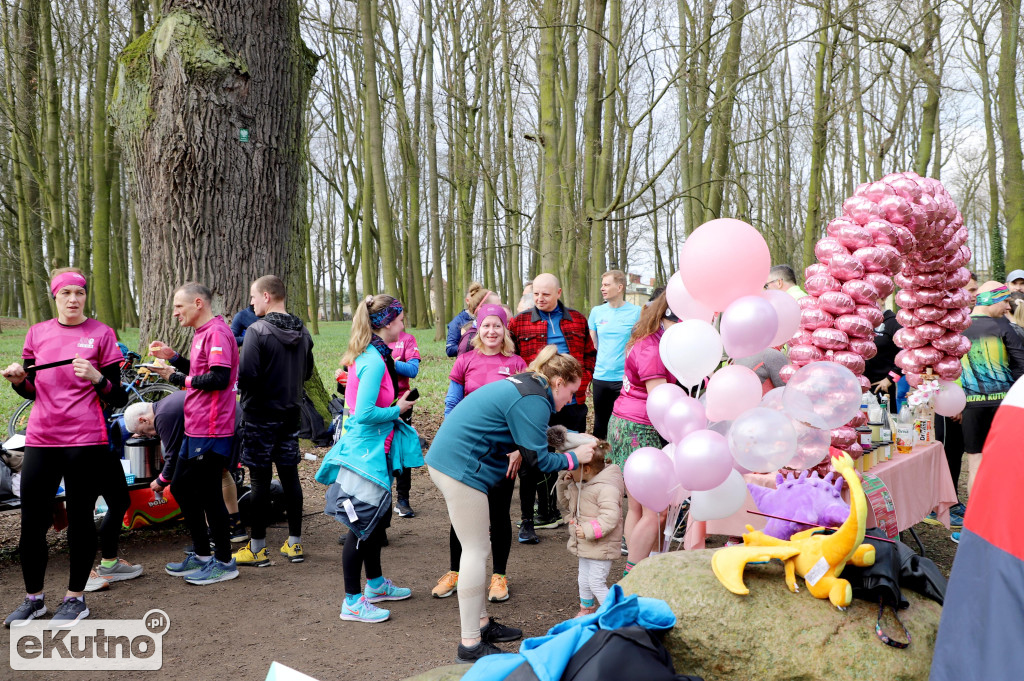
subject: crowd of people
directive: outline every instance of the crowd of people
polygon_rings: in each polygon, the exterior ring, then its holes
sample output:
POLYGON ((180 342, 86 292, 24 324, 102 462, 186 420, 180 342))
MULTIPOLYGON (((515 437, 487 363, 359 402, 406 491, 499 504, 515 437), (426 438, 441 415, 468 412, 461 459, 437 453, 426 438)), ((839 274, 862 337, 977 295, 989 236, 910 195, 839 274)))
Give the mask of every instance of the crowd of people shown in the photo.
MULTIPOLYGON (((557 276, 544 272, 530 281, 514 311, 494 292, 474 283, 465 294, 465 308, 449 323, 445 353, 454 359, 444 400, 444 420, 425 454, 412 424, 421 357, 414 336, 405 332, 403 303, 387 294, 371 295, 354 305, 350 339, 337 371, 347 411, 339 437, 316 475, 325 486, 326 512, 347 525, 341 540, 344 590, 340 619, 368 623, 387 621, 391 612, 377 604, 409 598, 413 591, 386 578, 381 560, 393 514, 413 518, 410 469, 424 465, 449 510, 450 565, 432 590, 434 598, 458 595, 460 620, 457 661, 471 662, 500 650, 493 643, 518 639, 523 633, 488 616, 487 604, 509 599, 508 559, 512 544, 512 502, 519 479, 519 543, 538 544, 537 529, 568 525, 568 550, 578 558, 580 615, 592 613, 606 597, 612 559, 626 554, 625 574, 659 548, 664 518, 628 495, 621 471, 633 450, 666 445, 647 415, 646 398, 659 384, 677 382, 660 358, 659 343, 665 331, 680 320, 659 288, 642 307, 626 301, 626 274, 613 269, 601 278, 602 303, 585 315, 565 305, 557 276), (588 397, 595 412, 588 428, 588 397)), ((148 351, 165 365, 154 370, 182 390, 156 403, 139 402, 124 411, 125 428, 138 436, 159 438, 168 457, 151 487, 156 495, 169 488, 182 510, 193 543, 181 561, 166 564, 165 572, 198 586, 236 579, 241 568, 271 565, 267 541, 271 481, 275 467, 284 495, 289 534, 278 552, 291 563, 304 561, 298 436, 304 383, 313 374, 312 338, 299 318, 288 313, 284 282, 270 274, 251 282, 249 307, 228 324, 211 310, 212 293, 204 284, 186 282, 173 293, 173 318, 195 332, 186 356, 163 341, 152 341, 148 351), (248 531, 241 525, 231 472, 240 465, 249 470, 253 507, 248 531)), ((87 283, 80 270, 55 270, 50 283, 58 317, 29 328, 21 361, 2 370, 18 395, 36 401, 28 424, 22 482, 21 557, 26 596, 5 622, 8 626, 44 615, 45 536, 58 483, 65 479, 70 555, 68 589, 53 618, 55 626, 70 626, 89 614, 83 592, 142 574, 142 567, 117 558, 118 527, 104 523, 99 532, 101 564, 93 571, 97 540, 92 509, 101 494, 118 520, 127 505, 124 477, 110 449, 105 413, 124 406, 128 396, 119 387, 120 352, 112 329, 85 316, 87 283)), ((954 483, 959 479, 962 455, 967 453, 969 491, 996 406, 1024 369, 1024 270, 1014 270, 1006 283, 970 281, 976 300, 967 332, 973 347, 963 360, 967 409, 941 426, 954 483)), ((888 311, 874 334, 878 352, 864 370, 875 392, 890 394, 895 409, 905 380, 895 362, 898 320, 888 311)), ((780 385, 785 346, 743 360, 763 381, 765 392, 780 385)), ((773 266, 764 287, 804 297, 791 266, 773 266)), ((963 505, 952 510, 954 530, 962 525, 963 505)))

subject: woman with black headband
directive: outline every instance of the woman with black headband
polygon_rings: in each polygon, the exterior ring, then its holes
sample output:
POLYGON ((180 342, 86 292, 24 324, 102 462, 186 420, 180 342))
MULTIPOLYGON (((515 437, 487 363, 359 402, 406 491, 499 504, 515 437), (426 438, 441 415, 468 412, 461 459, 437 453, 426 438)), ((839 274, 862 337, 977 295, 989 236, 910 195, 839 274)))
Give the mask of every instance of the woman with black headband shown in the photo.
MULTIPOLYGON (((416 440, 416 452, 394 451, 395 430, 400 427, 399 416, 413 407, 405 392, 396 402, 397 378, 388 344, 397 341, 404 328, 404 316, 401 302, 388 295, 367 296, 354 310, 350 341, 341 362, 348 375, 346 398, 351 414, 344 422, 344 432, 337 445, 326 458, 317 479, 331 484, 320 475, 326 470, 335 470, 339 467, 364 474, 375 480, 386 480, 389 490, 394 469, 418 457, 418 465, 423 465, 416 440)), ((377 602, 407 599, 412 590, 395 586, 382 575, 381 552, 387 527, 390 523, 391 509, 389 504, 386 514, 379 518, 366 537, 361 538, 350 529, 343 549, 343 572, 346 597, 339 616, 343 620, 374 623, 389 619, 390 611, 376 606, 377 602), (367 580, 365 591, 361 586, 361 573, 365 570, 367 580)))
POLYGON ((100 486, 98 477, 109 470, 98 463, 107 455, 109 445, 103 406, 118 407, 127 403, 127 394, 120 386, 119 365, 122 358, 113 329, 86 316, 86 279, 76 267, 54 270, 50 285, 58 317, 33 325, 27 333, 22 355, 23 363, 13 363, 1 372, 20 396, 35 401, 27 426, 21 489, 21 531, 19 549, 26 594, 24 601, 4 622, 8 628, 46 614, 43 590, 48 553, 46 534, 52 522, 53 501, 63 477, 67 509, 70 570, 67 594, 53 617, 54 626, 69 627, 89 615, 83 595, 98 545, 93 513, 100 486))

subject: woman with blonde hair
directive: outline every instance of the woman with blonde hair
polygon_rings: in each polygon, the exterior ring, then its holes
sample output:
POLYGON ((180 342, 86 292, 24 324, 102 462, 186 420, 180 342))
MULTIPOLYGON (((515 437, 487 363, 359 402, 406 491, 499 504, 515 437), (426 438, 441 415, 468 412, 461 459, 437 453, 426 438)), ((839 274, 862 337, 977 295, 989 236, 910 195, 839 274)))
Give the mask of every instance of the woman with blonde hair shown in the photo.
MULTIPOLYGON (((478 332, 471 341, 471 350, 459 355, 450 374, 450 385, 445 400, 445 417, 466 397, 484 385, 507 378, 526 370, 526 362, 514 352, 514 344, 507 329, 508 315, 501 305, 483 304, 477 310, 478 332)), ((505 601, 509 598, 506 571, 512 538, 510 508, 516 475, 512 472, 501 479, 489 491, 487 497, 490 522, 490 542, 493 565, 493 570, 487 599, 492 602, 505 601)), ((462 548, 453 526, 449 532, 450 545, 450 570, 440 578, 432 593, 434 597, 445 598, 453 594, 458 585, 462 548)))
POLYGON ((486 558, 490 550, 488 492, 505 477, 514 476, 520 462, 512 453, 518 451, 522 458, 545 472, 573 469, 591 460, 595 444, 589 442, 570 452, 557 453, 548 449, 547 428, 550 417, 569 402, 582 383, 583 367, 574 357, 557 353, 557 346, 549 345, 542 350, 526 372, 484 385, 467 396, 447 417, 436 434, 427 457, 429 474, 445 499, 452 525, 463 548, 458 591, 461 631, 456 661, 469 664, 484 656, 501 652, 493 643, 516 640, 522 636, 522 630, 499 624, 487 615, 485 595, 486 558))
MULTIPOLYGON (((343 469, 371 482, 385 481, 386 489, 390 491, 394 471, 423 464, 417 438, 413 450, 407 445, 409 438, 399 436, 403 429, 410 429, 399 417, 414 406, 405 393, 395 400, 397 380, 389 344, 397 341, 404 328, 404 313, 400 302, 388 295, 367 296, 354 310, 350 340, 341 362, 348 375, 346 398, 350 413, 344 424, 344 432, 337 445, 326 455, 316 480, 332 486, 328 491, 328 507, 332 509, 332 493, 337 496, 338 474, 343 469)), ((356 534, 352 524, 360 520, 350 502, 343 511, 331 514, 350 527, 344 546, 342 561, 346 597, 339 617, 343 620, 375 623, 389 619, 390 611, 376 606, 376 602, 408 599, 412 590, 395 586, 383 576, 380 556, 391 514, 390 502, 383 517, 374 516, 367 527, 361 527, 361 536, 356 534), (361 575, 365 568, 367 581, 365 589, 361 588, 361 575)))

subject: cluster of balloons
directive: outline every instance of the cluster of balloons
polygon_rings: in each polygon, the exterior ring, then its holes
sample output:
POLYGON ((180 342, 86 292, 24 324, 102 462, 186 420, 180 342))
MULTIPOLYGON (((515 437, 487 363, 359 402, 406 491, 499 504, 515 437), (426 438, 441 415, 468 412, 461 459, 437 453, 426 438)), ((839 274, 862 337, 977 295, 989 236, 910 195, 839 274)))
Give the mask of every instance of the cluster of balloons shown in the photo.
MULTIPOLYGON (((699 521, 725 517, 740 509, 747 494, 742 472, 773 472, 784 466, 804 468, 817 464, 828 454, 829 438, 829 419, 800 419, 801 409, 810 408, 812 413, 832 403, 837 384, 820 380, 819 373, 796 382, 792 390, 779 388, 766 394, 756 372, 742 365, 729 364, 718 369, 725 355, 738 360, 785 343, 798 329, 801 315, 798 303, 784 291, 763 291, 771 265, 769 250, 762 236, 751 226, 735 219, 716 219, 697 228, 685 242, 680 253, 680 271, 673 275, 666 289, 668 306, 682 321, 665 330, 658 351, 667 369, 686 387, 707 387, 699 400, 674 384, 659 385, 648 395, 647 408, 652 424, 669 443, 664 449, 640 448, 625 461, 624 478, 631 495, 645 506, 659 512, 691 496, 690 516, 699 521), (791 398, 792 410, 783 403, 782 390, 805 396, 791 398), (720 312, 718 329, 711 323, 720 312)), ((846 370, 847 402, 859 409, 860 389, 855 377, 846 370)), ((833 364, 825 373, 843 368, 833 364)))

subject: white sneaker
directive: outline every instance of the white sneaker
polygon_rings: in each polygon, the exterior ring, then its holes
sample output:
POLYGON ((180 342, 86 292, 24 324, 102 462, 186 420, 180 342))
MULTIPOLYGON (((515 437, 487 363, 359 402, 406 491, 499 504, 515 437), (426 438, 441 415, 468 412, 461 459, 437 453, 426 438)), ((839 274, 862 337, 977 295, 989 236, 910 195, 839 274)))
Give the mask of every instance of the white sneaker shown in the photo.
POLYGON ((109 589, 110 584, 108 580, 98 574, 96 570, 91 570, 89 578, 84 589, 87 592, 94 592, 109 589))

